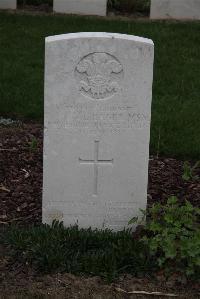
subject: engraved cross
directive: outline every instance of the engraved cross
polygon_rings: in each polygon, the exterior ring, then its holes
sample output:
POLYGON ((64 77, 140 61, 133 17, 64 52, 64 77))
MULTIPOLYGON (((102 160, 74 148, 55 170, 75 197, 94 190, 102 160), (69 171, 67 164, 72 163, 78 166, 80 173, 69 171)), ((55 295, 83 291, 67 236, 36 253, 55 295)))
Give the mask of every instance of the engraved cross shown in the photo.
POLYGON ((94 176, 93 191, 93 195, 97 196, 98 192, 98 166, 102 164, 102 165, 107 164, 113 164, 113 159, 109 160, 99 160, 99 141, 95 141, 94 144, 94 160, 86 160, 79 158, 80 165, 81 164, 93 164, 94 166, 94 176))

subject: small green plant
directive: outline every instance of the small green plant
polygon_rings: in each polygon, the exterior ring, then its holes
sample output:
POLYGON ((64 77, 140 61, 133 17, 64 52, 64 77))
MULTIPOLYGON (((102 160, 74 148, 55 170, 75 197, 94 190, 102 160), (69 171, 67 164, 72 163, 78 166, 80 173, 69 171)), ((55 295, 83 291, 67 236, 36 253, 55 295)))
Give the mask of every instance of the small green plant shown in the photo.
POLYGON ((174 197, 169 198, 166 205, 162 205, 158 203, 153 205, 149 212, 150 218, 145 227, 145 235, 142 239, 144 243, 149 247, 150 255, 154 258, 156 258, 157 266, 162 269, 165 269, 166 273, 177 272, 182 273, 186 276, 191 277, 200 278, 200 224, 199 220, 200 216, 200 209, 192 206, 187 200, 183 206, 179 204, 176 197, 174 197))
POLYGON ((34 150, 35 152, 38 146, 38 142, 36 138, 34 136, 29 143, 29 147, 30 151, 32 151, 33 152, 34 150))
POLYGON ((195 180, 199 179, 199 176, 194 174, 196 170, 200 165, 200 161, 197 161, 193 167, 192 167, 188 161, 186 161, 185 163, 184 161, 183 170, 183 174, 182 176, 183 180, 187 181, 191 180, 195 180))

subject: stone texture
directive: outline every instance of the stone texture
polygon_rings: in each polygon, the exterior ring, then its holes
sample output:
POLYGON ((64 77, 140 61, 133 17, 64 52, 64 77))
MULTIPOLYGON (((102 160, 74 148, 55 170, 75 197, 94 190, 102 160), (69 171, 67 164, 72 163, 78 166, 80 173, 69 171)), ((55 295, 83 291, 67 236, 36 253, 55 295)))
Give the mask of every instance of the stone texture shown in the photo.
POLYGON ((17 1, 15 0, 0 0, 0 9, 16 9, 17 5, 17 1))
POLYGON ((178 19, 200 19, 200 0, 151 0, 151 10, 150 17, 153 19, 171 19, 169 18, 178 19))
POLYGON ((139 209, 145 209, 147 200, 147 189, 151 103, 153 66, 153 41, 135 36, 107 33, 78 33, 50 37, 46 38, 45 89, 45 121, 44 154, 43 217, 43 222, 50 223, 54 219, 62 220, 67 227, 76 223, 81 227, 109 228, 117 231, 123 229, 132 217, 140 215, 139 209))
POLYGON ((94 15, 106 16, 107 6, 107 0, 54 0, 54 6, 53 8, 55 12, 64 13, 75 14, 94 15))

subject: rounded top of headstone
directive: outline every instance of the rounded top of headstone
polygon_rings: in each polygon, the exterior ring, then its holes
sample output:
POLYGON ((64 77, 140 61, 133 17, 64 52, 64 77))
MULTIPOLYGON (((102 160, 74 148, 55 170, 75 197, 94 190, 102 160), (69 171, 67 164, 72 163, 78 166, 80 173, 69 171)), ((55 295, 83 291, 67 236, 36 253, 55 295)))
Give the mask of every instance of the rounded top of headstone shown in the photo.
POLYGON ((57 35, 46 37, 45 41, 49 43, 50 42, 54 42, 64 40, 68 40, 82 38, 102 38, 115 39, 128 40, 142 43, 154 46, 153 40, 145 38, 132 35, 122 34, 117 33, 97 32, 79 32, 77 33, 72 33, 57 35))

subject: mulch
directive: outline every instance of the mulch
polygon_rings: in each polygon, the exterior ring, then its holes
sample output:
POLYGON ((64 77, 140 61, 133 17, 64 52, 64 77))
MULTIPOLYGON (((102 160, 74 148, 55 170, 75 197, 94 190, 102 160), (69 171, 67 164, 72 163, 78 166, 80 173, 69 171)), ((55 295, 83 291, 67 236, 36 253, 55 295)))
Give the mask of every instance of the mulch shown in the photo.
POLYGON ((43 161, 42 157, 43 137, 42 125, 32 124, 27 124, 27 125, 0 127, 0 209, 1 213, 0 218, 0 223, 11 223, 16 222, 26 224, 36 224, 41 222, 42 187, 42 165, 43 161))
MULTIPOLYGON (((0 298, 88 298, 102 299, 117 298, 172 298, 167 296, 158 296, 127 293, 136 290, 141 290, 149 292, 158 291, 165 293, 174 293, 179 294, 177 298, 200 298, 198 283, 177 284, 177 277, 171 277, 167 282, 161 272, 155 281, 147 278, 136 278, 129 276, 123 277, 109 286, 102 279, 94 277, 93 278, 77 277, 70 274, 57 274, 41 276, 28 266, 23 265, 17 262, 12 263, 6 253, 6 249, 2 246, 0 249, 0 266, 2 269, 2 282, 0 285, 0 298)), ((42 185, 43 153, 43 126, 40 124, 30 123, 22 124, 6 126, 0 125, 0 223, 4 226, 15 223, 23 226, 33 224, 41 224, 42 185)), ((175 194, 182 203, 186 198, 194 205, 200 207, 200 180, 194 180, 184 181, 182 177, 183 173, 183 165, 184 161, 172 158, 150 157, 149 166, 148 203, 149 208, 155 202, 165 203, 168 197, 175 194)), ((200 176, 200 169, 197 169, 196 174, 200 176)))
MULTIPOLYGON (((42 179, 43 159, 42 155, 43 149, 43 128, 41 124, 29 124, 31 123, 14 126, 0 126, 0 216, 0 223, 5 224, 16 222, 24 225, 41 223, 42 186, 42 179)), ((183 162, 176 159, 168 158, 162 158, 150 157, 149 166, 148 205, 149 206, 156 202, 165 203, 169 196, 174 195, 182 202, 186 199, 190 201, 195 206, 200 207, 200 180, 193 180, 185 181, 182 179, 183 171, 183 162)), ((200 176, 200 169, 198 169, 196 174, 200 176)))

